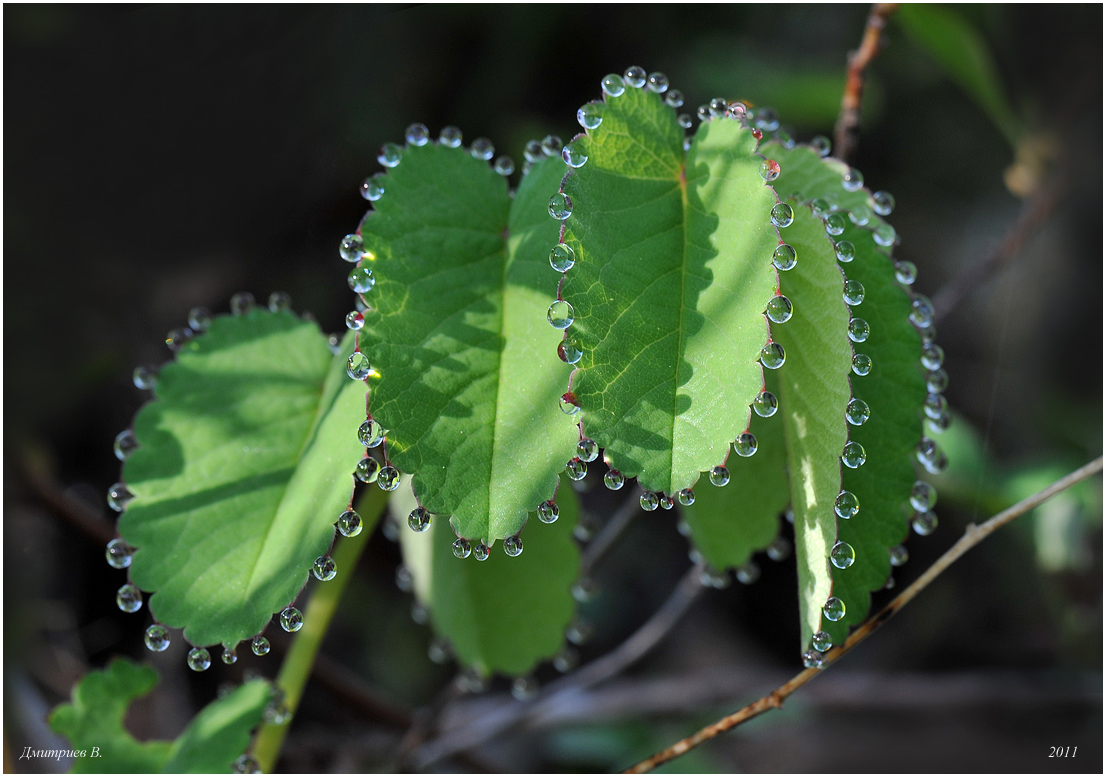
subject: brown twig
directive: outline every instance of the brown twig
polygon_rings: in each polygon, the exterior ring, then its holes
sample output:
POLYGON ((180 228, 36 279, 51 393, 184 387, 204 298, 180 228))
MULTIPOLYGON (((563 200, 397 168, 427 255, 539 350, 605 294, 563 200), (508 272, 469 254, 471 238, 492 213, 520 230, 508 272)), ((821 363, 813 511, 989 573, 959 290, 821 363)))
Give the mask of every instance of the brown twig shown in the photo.
POLYGON ((581 556, 581 575, 589 575, 592 569, 598 561, 611 547, 629 525, 632 519, 642 511, 639 496, 632 493, 618 508, 594 539, 583 550, 581 556))
POLYGON ((1019 253, 1025 243, 1045 222, 1053 212, 1067 186, 1065 176, 1060 176, 1042 187, 1025 206, 1017 221, 1011 226, 1000 243, 985 260, 969 267, 945 285, 933 298, 934 320, 937 324, 948 315, 968 293, 977 288, 989 278, 1007 266, 1019 253))
MULTIPOLYGON (((843 645, 826 653, 824 668, 830 665, 866 638, 901 609, 955 561, 993 532, 1036 507, 1055 495, 1103 469, 1103 460, 1101 456, 1042 490, 993 517, 982 525, 968 524, 963 536, 925 572, 896 598, 852 633, 843 645)), ((686 738, 628 769, 626 773, 646 773, 709 740, 771 709, 781 707, 785 699, 818 674, 821 670, 812 668, 803 671, 765 697, 686 738)))
POLYGON ((849 161, 858 143, 865 70, 876 57, 881 47, 881 39, 888 17, 898 9, 899 3, 875 3, 868 18, 860 47, 849 55, 846 84, 843 94, 839 116, 835 126, 835 137, 834 148, 835 156, 844 161, 849 161))

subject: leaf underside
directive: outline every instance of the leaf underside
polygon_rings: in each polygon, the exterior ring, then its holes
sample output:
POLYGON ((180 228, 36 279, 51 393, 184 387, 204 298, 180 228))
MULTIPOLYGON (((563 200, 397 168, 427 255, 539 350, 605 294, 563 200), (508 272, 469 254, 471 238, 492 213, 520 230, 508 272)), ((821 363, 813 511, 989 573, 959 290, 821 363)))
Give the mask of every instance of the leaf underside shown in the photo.
MULTIPOLYGON (((483 675, 495 672, 517 676, 529 672, 537 662, 553 657, 563 646, 563 636, 576 607, 570 590, 579 573, 579 552, 571 534, 580 514, 575 491, 564 483, 558 493, 559 519, 536 536, 527 535, 524 552, 516 558, 508 557, 500 547, 493 547, 488 560, 458 559, 453 554, 454 535, 446 521, 434 520, 427 532, 417 533, 404 528, 401 537, 404 561, 413 574, 415 596, 427 607, 436 634, 449 640, 460 665, 476 668, 483 675)), ((405 483, 392 498, 391 507, 401 524, 416 503, 405 483)))
POLYGON ((555 357, 560 334, 545 321, 553 276, 547 256, 557 241, 557 226, 547 214, 547 199, 564 172, 564 163, 551 157, 534 165, 512 200, 505 179, 464 149, 431 144, 405 147, 401 163, 383 178, 385 193, 360 227, 377 285, 365 296, 370 305, 359 346, 380 374, 371 389, 370 413, 388 430, 385 446, 389 460, 404 473, 411 473, 418 502, 433 514, 449 516, 459 537, 490 542, 517 534, 532 510, 553 496, 558 474, 573 455, 578 434, 574 420, 559 411, 558 400, 568 379, 569 368, 555 357))
POLYGON ((186 639, 195 645, 232 644, 261 632, 271 616, 296 598, 315 559, 328 551, 334 537, 334 523, 352 495, 352 471, 364 452, 354 433, 364 413, 365 386, 350 381, 344 372, 352 337, 336 357, 316 324, 290 314, 255 309, 243 316, 216 316, 207 332, 193 340, 160 372, 155 399, 136 416, 134 432, 139 445, 123 465, 124 480, 135 496, 119 520, 120 534, 137 549, 130 570, 131 581, 142 590, 153 592, 149 608, 159 623, 184 628, 186 639))
POLYGON ((87 753, 75 759, 73 773, 230 773, 234 762, 249 747, 251 731, 261 723, 263 713, 272 696, 272 686, 261 680, 248 682, 202 709, 177 740, 138 742, 124 727, 124 717, 131 702, 149 693, 157 683, 158 675, 153 668, 137 665, 126 659, 116 659, 105 670, 89 672, 74 688, 72 702, 60 705, 51 712, 49 720, 52 729, 69 740, 73 749, 87 753))
POLYGON ((701 473, 725 461, 729 443, 749 425, 749 405, 763 384, 758 355, 768 336, 763 312, 777 282, 771 254, 780 240, 768 216, 776 198, 759 175, 760 160, 750 131, 729 120, 702 124, 686 156, 675 111, 649 90, 628 88, 620 97, 606 97, 601 125, 576 141, 588 157, 586 165, 567 176, 562 189, 574 202, 562 238, 576 253, 577 264, 566 275, 560 294, 575 309, 575 320, 567 334, 580 340, 584 352, 571 378, 571 389, 580 405, 583 431, 603 448, 610 466, 637 480, 644 489, 672 494, 694 485, 701 473))

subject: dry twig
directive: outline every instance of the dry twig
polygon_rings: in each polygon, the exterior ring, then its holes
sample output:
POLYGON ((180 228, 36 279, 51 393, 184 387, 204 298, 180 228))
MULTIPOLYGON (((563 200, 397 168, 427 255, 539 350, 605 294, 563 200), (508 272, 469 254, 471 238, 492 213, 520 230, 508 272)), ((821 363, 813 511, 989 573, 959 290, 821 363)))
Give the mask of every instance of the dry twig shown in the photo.
POLYGON ((847 78, 838 119, 835 126, 834 152, 836 157, 848 162, 858 144, 862 94, 864 87, 865 70, 878 54, 881 46, 881 37, 888 17, 898 9, 898 3, 875 3, 870 13, 860 47, 849 55, 847 70, 847 78))

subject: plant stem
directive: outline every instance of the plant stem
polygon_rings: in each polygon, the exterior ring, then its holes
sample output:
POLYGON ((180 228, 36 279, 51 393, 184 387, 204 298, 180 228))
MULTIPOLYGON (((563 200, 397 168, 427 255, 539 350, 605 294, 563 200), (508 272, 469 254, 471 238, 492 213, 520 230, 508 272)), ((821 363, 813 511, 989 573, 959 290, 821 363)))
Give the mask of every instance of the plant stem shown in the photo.
MULTIPOLYGON (((956 543, 925 572, 896 598, 852 633, 843 645, 828 652, 825 656, 824 669, 869 636, 886 621, 894 615, 955 561, 993 532, 1036 507, 1058 493, 1103 470, 1103 460, 1101 456, 1042 490, 993 517, 982 525, 968 524, 962 538, 956 543)), ((628 769, 626 773, 646 773, 709 740, 770 709, 782 707, 784 700, 818 674, 821 670, 812 668, 799 673, 789 681, 758 701, 710 725, 628 769)))
POLYGON ((291 646, 283 660, 276 682, 285 695, 284 700, 289 712, 288 720, 281 725, 264 724, 257 738, 253 752, 263 772, 268 773, 272 771, 300 700, 317 655, 345 588, 353 576, 358 561, 387 504, 388 494, 377 488, 371 488, 359 503, 357 509, 363 520, 363 530, 357 537, 339 540, 334 546, 333 555, 337 569, 335 579, 317 586, 304 614, 303 627, 295 634, 291 646))
POLYGON ((840 159, 849 162, 858 143, 861 107, 865 70, 878 54, 881 44, 881 37, 888 17, 898 9, 898 3, 875 3, 868 18, 860 47, 849 55, 846 83, 842 98, 840 112, 835 128, 834 155, 840 159))

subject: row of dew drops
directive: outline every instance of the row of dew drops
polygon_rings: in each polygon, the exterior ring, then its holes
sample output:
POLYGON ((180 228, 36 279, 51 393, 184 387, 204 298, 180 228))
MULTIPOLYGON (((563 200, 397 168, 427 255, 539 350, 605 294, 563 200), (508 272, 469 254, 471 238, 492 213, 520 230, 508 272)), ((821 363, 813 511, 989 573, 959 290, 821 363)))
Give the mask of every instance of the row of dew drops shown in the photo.
MULTIPOLYGON (((213 317, 209 309, 198 305, 188 313, 188 327, 174 329, 166 336, 166 343, 172 352, 179 353, 190 343, 209 328, 213 317)), ((137 550, 122 538, 116 538, 107 543, 106 554, 107 564, 116 569, 128 569, 137 550)), ((125 613, 136 613, 143 605, 143 593, 129 581, 117 590, 116 605, 125 613)), ((171 643, 170 631, 163 625, 154 622, 145 632, 144 643, 150 651, 159 652, 167 650, 171 643)), ((129 428, 116 436, 113 447, 115 457, 123 463, 140 446, 133 431, 129 428)), ((107 498, 109 508, 122 513, 135 496, 122 481, 109 487, 107 498)), ((337 565, 328 553, 316 558, 311 569, 312 575, 320 582, 331 581, 337 574, 337 565)), ((286 632, 297 632, 303 627, 303 614, 291 603, 278 614, 278 622, 286 632)), ((139 389, 152 391, 157 387, 158 369, 141 365, 133 373, 133 383, 139 389)), ((188 652, 186 662, 193 671, 201 672, 211 667, 211 654, 206 647, 194 646, 188 652)), ((247 315, 258 306, 252 293, 242 292, 231 296, 230 307, 233 316, 247 315)), ((361 532, 360 516, 348 509, 335 525, 344 537, 353 537, 361 532)), ((291 297, 283 291, 270 294, 266 307, 272 314, 291 311, 291 297)), ((266 709, 266 722, 283 724, 290 714, 280 698, 266 709)), ((256 656, 265 656, 271 649, 270 641, 260 633, 249 641, 251 650, 256 656)), ((245 754, 236 764, 236 772, 252 773, 257 771, 254 759, 245 754)), ((225 642, 221 655, 222 662, 229 665, 237 661, 237 646, 225 642)), ((333 334, 328 340, 332 353, 337 353, 339 341, 333 334)), ((303 318, 310 320, 312 315, 304 313, 303 318)))

